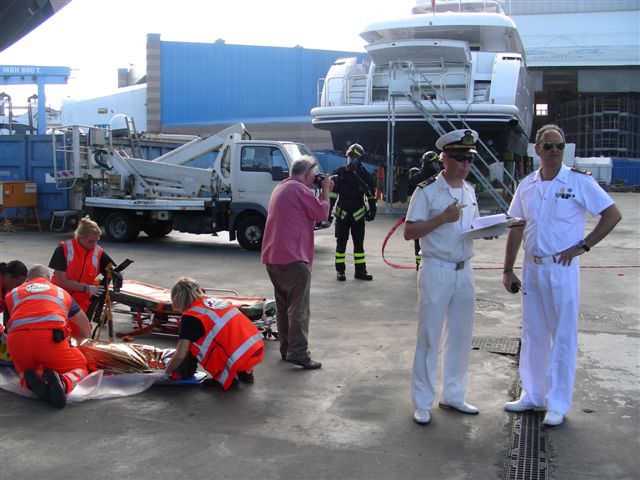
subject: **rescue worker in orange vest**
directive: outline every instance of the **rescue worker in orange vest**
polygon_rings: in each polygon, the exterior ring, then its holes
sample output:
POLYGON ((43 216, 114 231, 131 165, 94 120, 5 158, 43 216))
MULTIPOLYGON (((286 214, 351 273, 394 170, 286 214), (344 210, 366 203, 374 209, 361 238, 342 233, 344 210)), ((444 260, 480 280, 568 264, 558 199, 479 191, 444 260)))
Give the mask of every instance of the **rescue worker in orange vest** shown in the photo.
POLYGON ((71 346, 66 337, 71 336, 81 339, 89 336, 91 329, 88 319, 68 293, 61 288, 51 283, 48 269, 43 265, 35 265, 28 272, 25 283, 9 292, 5 299, 10 318, 6 328, 7 333, 6 338, 7 347, 15 368, 20 376, 23 387, 30 389, 37 397, 59 408, 66 406, 66 396, 88 372, 86 359, 78 349, 71 346))
POLYGON ((204 296, 203 290, 195 280, 184 276, 178 280, 171 290, 172 308, 182 313, 179 335, 176 351, 166 368, 165 373, 175 380, 191 377, 195 372, 198 363, 226 390, 231 386, 237 376, 238 380, 245 383, 253 383, 254 379, 253 368, 264 359, 264 346, 262 335, 246 316, 235 307, 227 302, 204 296))
POLYGON ((88 215, 80 220, 74 234, 74 239, 61 242, 54 252, 48 266, 54 270, 53 283, 60 286, 70 293, 84 312, 87 312, 91 302, 91 297, 104 294, 104 287, 98 284, 97 278, 99 274, 105 274, 107 265, 115 263, 97 243, 102 233, 97 223, 91 220, 88 215))

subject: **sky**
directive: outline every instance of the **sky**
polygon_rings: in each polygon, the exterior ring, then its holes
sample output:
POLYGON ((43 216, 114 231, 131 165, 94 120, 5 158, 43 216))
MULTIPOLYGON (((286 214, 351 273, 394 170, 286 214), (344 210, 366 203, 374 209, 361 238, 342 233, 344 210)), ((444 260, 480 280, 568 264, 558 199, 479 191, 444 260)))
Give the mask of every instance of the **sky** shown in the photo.
MULTIPOLYGON (((72 0, 69 4, 25 37, 0 53, 0 65, 66 66, 73 68, 68 85, 51 85, 46 88, 46 104, 58 109, 63 100, 89 98, 108 94, 117 90, 117 70, 133 64, 144 71, 146 50, 146 34, 159 32, 162 40, 211 43, 221 38, 228 44, 292 47, 299 45, 305 48, 353 51, 364 51, 364 41, 358 36, 367 24, 410 15, 416 0, 323 0, 318 2, 307 0, 235 0, 231 1, 209 0, 72 0)), ((14 106, 25 105, 28 97, 38 91, 34 86, 0 86, 11 96, 14 106)))

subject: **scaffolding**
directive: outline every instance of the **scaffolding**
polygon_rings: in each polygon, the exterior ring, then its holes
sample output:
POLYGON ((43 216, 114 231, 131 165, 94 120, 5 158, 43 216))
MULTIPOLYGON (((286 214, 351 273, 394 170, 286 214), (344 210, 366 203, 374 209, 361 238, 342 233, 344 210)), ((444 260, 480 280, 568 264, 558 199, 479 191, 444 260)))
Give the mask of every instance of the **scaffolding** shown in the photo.
POLYGON ((619 96, 582 96, 577 99, 564 102, 559 107, 558 122, 564 129, 567 141, 576 144, 576 156, 583 157, 607 157, 640 158, 640 95, 634 94, 619 96))

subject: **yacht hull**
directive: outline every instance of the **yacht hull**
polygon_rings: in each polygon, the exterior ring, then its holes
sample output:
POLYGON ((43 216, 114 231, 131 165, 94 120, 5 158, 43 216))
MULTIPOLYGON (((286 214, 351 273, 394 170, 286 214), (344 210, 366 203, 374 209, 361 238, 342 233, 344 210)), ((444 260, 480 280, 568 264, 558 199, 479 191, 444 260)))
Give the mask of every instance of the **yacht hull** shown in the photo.
MULTIPOLYGON (((390 116, 387 103, 378 105, 325 107, 317 107, 312 110, 312 122, 315 127, 331 132, 334 149, 343 150, 352 142, 361 143, 370 154, 385 155, 387 146, 387 130, 390 116)), ((471 128, 477 131, 484 142, 491 146, 495 153, 501 155, 505 152, 520 155, 527 155, 528 128, 523 126, 523 120, 517 107, 508 105, 480 105, 465 105, 465 110, 448 113, 432 112, 433 118, 439 122, 446 131, 456 128, 466 128, 461 119, 471 128)), ((412 157, 414 153, 433 149, 438 135, 420 112, 410 105, 397 105, 395 111, 395 126, 396 152, 405 152, 400 157, 407 156, 412 157)), ((399 164, 403 163, 401 157, 399 164)))

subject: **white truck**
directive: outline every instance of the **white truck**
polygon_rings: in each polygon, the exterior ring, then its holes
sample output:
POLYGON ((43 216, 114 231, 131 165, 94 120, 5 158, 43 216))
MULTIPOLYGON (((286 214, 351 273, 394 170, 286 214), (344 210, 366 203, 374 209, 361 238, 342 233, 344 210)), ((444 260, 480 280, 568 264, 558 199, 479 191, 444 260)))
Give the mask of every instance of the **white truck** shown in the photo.
POLYGON ((131 150, 116 146, 108 129, 69 127, 54 138, 54 173, 49 177, 63 188, 69 188, 70 181, 75 183, 75 190, 81 192, 83 213, 87 213, 102 226, 110 239, 117 242, 133 241, 141 230, 151 237, 161 237, 173 230, 190 233, 213 234, 227 230, 231 241, 237 239, 241 246, 249 250, 260 250, 271 192, 277 183, 288 175, 291 163, 302 155, 313 155, 305 145, 291 142, 252 140, 243 124, 236 124, 216 134, 195 139, 153 160, 146 160, 127 156, 131 150), (197 159, 205 159, 209 156, 213 159, 209 167, 201 168, 187 165, 197 159), (60 168, 60 156, 65 158, 64 165, 60 168))

